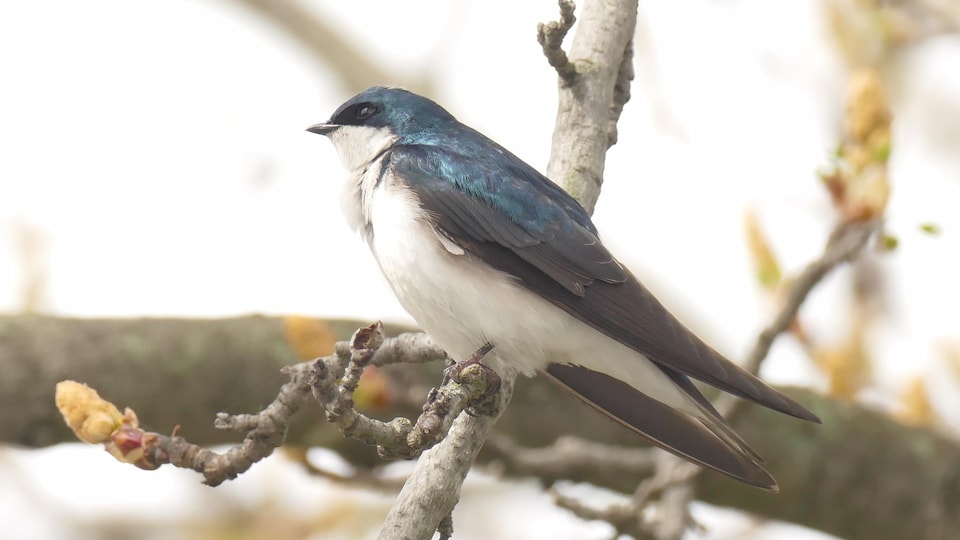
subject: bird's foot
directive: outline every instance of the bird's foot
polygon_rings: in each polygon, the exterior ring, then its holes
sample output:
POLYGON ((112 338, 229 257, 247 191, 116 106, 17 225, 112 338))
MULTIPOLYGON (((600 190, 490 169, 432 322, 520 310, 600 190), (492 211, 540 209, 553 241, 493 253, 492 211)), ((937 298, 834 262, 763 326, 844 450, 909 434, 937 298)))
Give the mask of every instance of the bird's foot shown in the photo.
POLYGON ((502 381, 496 371, 482 363, 483 358, 494 348, 493 344, 488 342, 481 347, 467 358, 461 361, 455 362, 444 369, 442 385, 445 385, 452 381, 458 383, 462 382, 461 376, 468 367, 475 366, 479 367, 485 380, 485 390, 476 401, 474 406, 465 410, 469 415, 476 416, 488 408, 487 405, 491 398, 499 392, 502 381))
POLYGON ((486 369, 493 370, 482 365, 482 359, 494 348, 492 343, 486 343, 464 360, 454 362, 443 370, 443 377, 441 385, 445 385, 452 381, 455 382, 461 382, 460 375, 466 368, 475 365, 479 365, 486 369))

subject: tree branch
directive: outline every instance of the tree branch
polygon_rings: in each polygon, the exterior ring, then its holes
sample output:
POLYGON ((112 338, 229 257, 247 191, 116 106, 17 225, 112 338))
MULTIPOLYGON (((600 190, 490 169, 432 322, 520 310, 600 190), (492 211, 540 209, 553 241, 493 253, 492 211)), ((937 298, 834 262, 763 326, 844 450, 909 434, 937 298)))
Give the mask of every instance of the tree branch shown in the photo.
MULTIPOLYGON (((752 373, 757 373, 763 361, 767 356, 776 338, 790 327, 804 301, 816 285, 820 283, 827 274, 840 264, 851 260, 862 251, 871 236, 882 227, 882 218, 863 222, 857 221, 842 222, 835 227, 827 241, 823 254, 805 268, 793 283, 785 302, 769 326, 761 332, 754 347, 741 365, 752 373)), ((719 409, 723 413, 732 412, 734 400, 726 398, 719 409)))
MULTIPOLYGON (((593 212, 602 184, 606 151, 616 142, 616 124, 623 107, 629 97, 629 82, 633 76, 631 45, 637 17, 637 0, 607 1, 586 1, 580 14, 579 25, 568 56, 576 75, 568 75, 566 68, 561 72, 558 87, 559 98, 556 126, 553 136, 550 161, 547 170, 547 176, 560 185, 579 201, 589 213, 593 212)), ((568 1, 560 0, 561 14, 567 7, 568 1)), ((553 65, 552 55, 548 52, 548 58, 553 65)))
MULTIPOLYGON (((109 390, 114 402, 137 405, 140 416, 158 431, 170 431, 182 415, 188 422, 181 431, 203 446, 236 442, 237 433, 214 429, 211 421, 220 409, 256 410, 275 397, 283 378, 277 366, 296 361, 284 319, 261 317, 210 320, 129 319, 113 320, 21 316, 0 318, 0 405, 8 413, 0 416, 0 442, 37 447, 74 440, 54 409, 49 390, 62 378, 84 379, 109 390), (216 374, 233 373, 238 376, 220 385, 216 374), (196 356, 196 365, 184 364, 196 356)), ((744 405, 730 423, 767 461, 766 466, 783 487, 776 498, 743 487, 719 474, 707 471, 695 478, 695 498, 709 503, 736 508, 766 518, 793 522, 844 538, 899 540, 929 530, 928 539, 960 537, 960 498, 953 489, 960 481, 960 443, 930 428, 905 426, 881 412, 843 403, 806 390, 780 388, 825 420, 822 427, 788 419, 757 406, 744 405)), ((613 422, 605 421, 547 381, 536 378, 519 380, 510 406, 497 422, 496 434, 478 455, 478 463, 497 462, 495 469, 510 477, 539 477, 546 485, 561 479, 584 482, 629 494, 650 474, 651 456, 667 456, 661 451, 645 447, 642 440, 613 422), (560 436, 587 440, 587 451, 575 453, 571 463, 549 460, 537 469, 536 454, 524 451, 515 462, 498 450, 501 437, 523 449, 548 446, 560 436), (589 461, 584 457, 594 443, 624 454, 609 461, 589 461), (635 450, 642 459, 628 469, 625 462, 635 450)), ((398 360, 444 358, 425 334, 405 334, 387 339, 372 361, 381 366, 387 399, 367 411, 380 417, 416 416, 429 389, 440 379, 441 363, 388 365, 398 360), (433 347, 435 355, 419 354, 433 347)), ((334 425, 315 421, 324 411, 309 398, 287 433, 285 444, 329 447, 362 471, 384 464, 374 448, 342 436, 334 425)), ((336 329, 331 338, 346 340, 361 321, 336 320, 317 322, 336 329)))
POLYGON ((398 349, 417 339, 392 339, 385 355, 376 355, 384 344, 381 323, 374 324, 356 331, 349 343, 347 354, 335 354, 308 364, 298 364, 283 369, 291 379, 270 404, 258 414, 229 415, 218 412, 216 428, 246 432, 243 442, 222 454, 207 449, 174 434, 169 436, 142 429, 134 412, 128 409, 122 416, 116 407, 102 399, 88 387, 68 381, 57 385, 56 403, 68 425, 84 442, 103 443, 117 459, 149 470, 165 463, 203 473, 206 484, 215 486, 242 473, 282 444, 292 417, 312 393, 325 409, 329 421, 335 423, 343 434, 377 446, 381 457, 415 457, 444 437, 454 419, 471 404, 480 407, 500 385, 500 380, 492 370, 481 365, 480 360, 492 347, 484 346, 466 363, 455 366, 440 387, 432 390, 415 425, 401 416, 387 423, 370 418, 354 410, 354 395, 365 366, 402 358, 424 358, 421 351, 404 352, 398 349))
POLYGON ((560 20, 539 24, 537 30, 537 38, 549 63, 556 71, 562 83, 572 84, 576 77, 576 70, 562 47, 563 41, 576 20, 574 12, 575 6, 572 0, 559 0, 560 20))
POLYGON ((383 69, 383 63, 373 61, 369 54, 357 47, 353 41, 344 38, 339 30, 326 18, 318 16, 315 12, 299 0, 278 1, 270 0, 233 0, 239 5, 254 11, 283 30, 285 34, 293 38, 309 53, 315 58, 321 60, 340 76, 351 91, 358 91, 373 85, 390 81, 422 94, 431 94, 432 82, 427 71, 415 77, 405 76, 403 72, 389 72, 383 69))
MULTIPOLYGON (((388 422, 379 421, 360 413, 355 409, 353 396, 359 384, 364 368, 375 361, 376 354, 383 344, 382 325, 377 323, 357 331, 350 340, 349 363, 343 368, 339 387, 336 383, 340 367, 333 359, 314 362, 315 368, 309 379, 313 395, 325 407, 327 420, 337 425, 343 435, 359 439, 370 445, 377 445, 378 454, 385 459, 395 458, 412 459, 441 440, 448 432, 454 419, 471 404, 477 404, 499 387, 499 378, 493 388, 495 373, 478 362, 491 349, 481 348, 470 360, 470 365, 456 371, 453 377, 445 377, 443 384, 430 392, 418 418, 413 424, 405 417, 397 417, 388 422)), ((341 354, 332 358, 342 359, 341 354)))
MULTIPOLYGON (((500 391, 496 395, 496 414, 475 417, 461 414, 454 422, 444 441, 426 452, 421 456, 411 476, 407 479, 378 536, 381 540, 406 539, 428 539, 450 515, 459 499, 461 486, 488 434, 512 398, 516 373, 500 373, 503 382, 500 391)), ((451 524, 447 532, 453 532, 451 524)))

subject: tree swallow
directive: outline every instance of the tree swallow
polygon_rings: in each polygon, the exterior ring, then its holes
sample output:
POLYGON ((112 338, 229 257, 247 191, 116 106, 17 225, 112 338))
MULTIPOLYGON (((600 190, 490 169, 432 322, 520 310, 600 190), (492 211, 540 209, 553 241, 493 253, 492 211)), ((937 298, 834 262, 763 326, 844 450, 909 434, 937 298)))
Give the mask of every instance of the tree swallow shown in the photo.
POLYGON ((348 172, 340 203, 350 226, 362 234, 399 301, 427 333, 454 358, 464 359, 488 343, 495 346, 484 362, 498 371, 508 364, 526 376, 542 373, 598 410, 674 454, 747 483, 775 492, 778 484, 762 466, 762 459, 741 439, 692 382, 692 378, 786 414, 819 423, 811 412, 722 356, 684 327, 605 247, 585 210, 565 191, 500 145, 460 122, 434 101, 398 88, 371 87, 342 104, 328 121, 307 129, 330 138, 348 172))

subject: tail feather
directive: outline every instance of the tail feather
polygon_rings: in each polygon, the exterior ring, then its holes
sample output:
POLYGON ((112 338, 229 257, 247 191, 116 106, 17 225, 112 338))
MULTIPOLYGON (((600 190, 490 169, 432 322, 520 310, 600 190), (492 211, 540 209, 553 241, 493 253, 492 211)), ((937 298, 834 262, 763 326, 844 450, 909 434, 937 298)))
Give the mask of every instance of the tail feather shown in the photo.
POLYGON ((681 457, 749 484, 773 492, 779 491, 776 481, 761 465, 759 457, 732 429, 683 374, 666 372, 675 381, 680 376, 686 384, 678 383, 679 387, 701 406, 706 403, 706 414, 698 418, 672 408, 642 393, 626 383, 605 374, 579 366, 556 364, 549 364, 544 373, 555 382, 601 412, 643 436, 656 445, 681 457))
POLYGON ((752 449, 733 429, 705 396, 700 391, 687 376, 681 373, 660 367, 687 396, 694 400, 711 418, 705 424, 718 435, 746 453, 758 463, 764 463, 763 458, 752 449))

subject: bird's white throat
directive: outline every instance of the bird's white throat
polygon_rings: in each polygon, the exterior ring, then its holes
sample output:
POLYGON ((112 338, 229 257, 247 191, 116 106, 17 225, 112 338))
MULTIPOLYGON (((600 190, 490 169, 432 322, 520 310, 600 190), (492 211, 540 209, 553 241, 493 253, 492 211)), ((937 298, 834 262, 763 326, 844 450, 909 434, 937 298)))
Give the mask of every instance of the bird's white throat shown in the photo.
POLYGON ((380 173, 379 158, 386 150, 396 143, 398 137, 386 128, 375 128, 367 126, 342 126, 328 135, 348 173, 341 191, 341 208, 351 229, 356 230, 366 229, 370 223, 370 198, 380 173))
POLYGON ((352 172, 363 169, 385 150, 395 144, 398 138, 389 128, 376 128, 368 126, 342 126, 330 133, 329 138, 337 151, 343 165, 347 170, 352 172))

